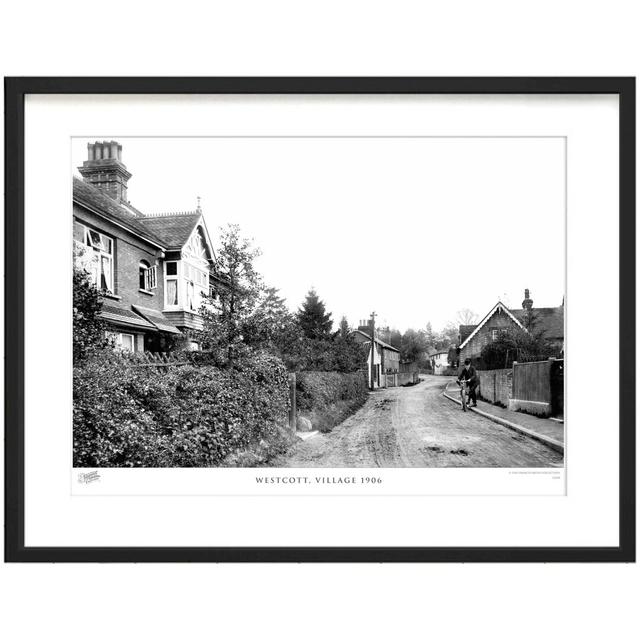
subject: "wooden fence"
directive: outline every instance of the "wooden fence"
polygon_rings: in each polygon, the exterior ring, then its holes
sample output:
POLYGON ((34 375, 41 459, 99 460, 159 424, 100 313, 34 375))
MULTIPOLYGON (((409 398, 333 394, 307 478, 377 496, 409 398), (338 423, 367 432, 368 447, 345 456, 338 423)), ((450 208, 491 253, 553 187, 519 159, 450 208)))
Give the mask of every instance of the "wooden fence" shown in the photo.
POLYGON ((513 362, 513 371, 512 392, 508 407, 513 410, 520 410, 542 416, 561 415, 563 411, 564 399, 564 361, 551 358, 543 361, 521 363, 513 362))

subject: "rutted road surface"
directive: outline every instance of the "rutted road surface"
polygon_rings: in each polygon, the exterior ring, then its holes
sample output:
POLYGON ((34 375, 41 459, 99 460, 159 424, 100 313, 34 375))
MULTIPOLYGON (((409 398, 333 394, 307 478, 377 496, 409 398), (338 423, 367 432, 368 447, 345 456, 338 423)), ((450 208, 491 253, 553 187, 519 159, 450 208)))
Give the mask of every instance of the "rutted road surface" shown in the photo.
POLYGON ((417 386, 385 389, 371 393, 362 409, 327 434, 320 434, 296 444, 288 453, 273 460, 269 466, 294 468, 321 467, 558 467, 563 465, 563 455, 541 443, 513 431, 472 412, 463 412, 458 405, 443 397, 442 393, 449 378, 428 376, 417 386))

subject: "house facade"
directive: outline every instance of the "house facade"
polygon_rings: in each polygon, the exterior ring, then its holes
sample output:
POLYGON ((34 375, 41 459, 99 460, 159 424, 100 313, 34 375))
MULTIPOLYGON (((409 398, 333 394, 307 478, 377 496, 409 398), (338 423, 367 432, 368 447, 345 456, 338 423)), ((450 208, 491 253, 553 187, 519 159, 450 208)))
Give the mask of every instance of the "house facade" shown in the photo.
POLYGON ((491 342, 496 340, 504 333, 514 329, 537 334, 541 334, 547 343, 557 349, 560 354, 564 348, 564 302, 560 307, 535 308, 528 289, 525 289, 525 295, 521 309, 509 309, 500 301, 491 309, 478 325, 461 325, 459 329, 459 359, 462 363, 466 358, 470 358, 475 364, 480 360, 482 349, 491 342))
POLYGON ((445 375, 446 370, 450 367, 448 357, 449 359, 449 349, 444 350, 439 350, 432 353, 430 355, 431 364, 434 375, 445 375))
POLYGON ((220 284, 214 272, 214 255, 206 224, 199 205, 194 211, 144 215, 127 200, 127 184, 131 176, 122 161, 122 146, 114 141, 92 143, 88 144, 88 157, 78 169, 82 177, 73 179, 73 232, 75 264, 86 271, 103 296, 102 316, 117 346, 126 351, 166 351, 179 340, 188 348, 194 350, 200 347, 199 331, 203 325, 198 312, 203 294, 207 295, 220 284))
POLYGON ((367 350, 367 366, 368 384, 371 388, 371 377, 373 372, 373 386, 377 388, 386 386, 385 374, 392 374, 400 372, 400 353, 398 349, 376 337, 374 338, 375 349, 371 350, 371 329, 365 325, 361 325, 358 329, 351 332, 355 340, 367 350))

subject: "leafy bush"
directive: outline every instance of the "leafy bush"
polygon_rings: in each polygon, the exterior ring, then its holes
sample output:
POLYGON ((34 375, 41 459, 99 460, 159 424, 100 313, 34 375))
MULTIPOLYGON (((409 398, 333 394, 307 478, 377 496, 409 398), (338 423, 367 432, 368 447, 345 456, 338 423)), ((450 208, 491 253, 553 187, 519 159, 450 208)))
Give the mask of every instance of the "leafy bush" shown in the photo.
POLYGON ((324 432, 329 431, 364 404, 368 393, 366 374, 362 371, 349 373, 310 371, 296 374, 296 399, 298 412, 309 418, 314 426, 324 432))
POLYGON ((105 334, 106 325, 100 317, 100 312, 103 304, 101 295, 84 270, 74 266, 73 275, 73 362, 77 363, 111 345, 105 334))
POLYGON ((258 355, 232 369, 222 369, 209 365, 197 367, 190 364, 166 367, 141 366, 130 358, 117 356, 93 358, 74 370, 74 465, 80 467, 199 467, 222 465, 226 457, 259 443, 267 455, 272 455, 280 451, 286 440, 283 430, 288 416, 288 375, 281 361, 270 355, 258 355))
POLYGON ((530 333, 519 330, 509 330, 502 334, 494 341, 490 342, 482 349, 480 357, 479 368, 488 370, 510 368, 514 361, 523 361, 540 360, 559 355, 556 347, 548 343, 540 333, 530 333))

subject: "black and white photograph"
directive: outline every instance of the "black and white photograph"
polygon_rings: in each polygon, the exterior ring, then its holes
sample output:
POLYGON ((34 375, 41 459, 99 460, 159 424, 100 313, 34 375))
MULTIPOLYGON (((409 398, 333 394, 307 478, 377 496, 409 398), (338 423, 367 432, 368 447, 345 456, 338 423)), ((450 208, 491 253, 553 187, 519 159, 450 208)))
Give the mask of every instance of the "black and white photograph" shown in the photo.
POLYGON ((565 419, 566 211, 566 139, 562 136, 368 136, 160 137, 104 136, 99 130, 95 136, 71 139, 72 216, 73 266, 73 465, 75 469, 216 467, 357 469, 394 468, 564 468, 565 419))

